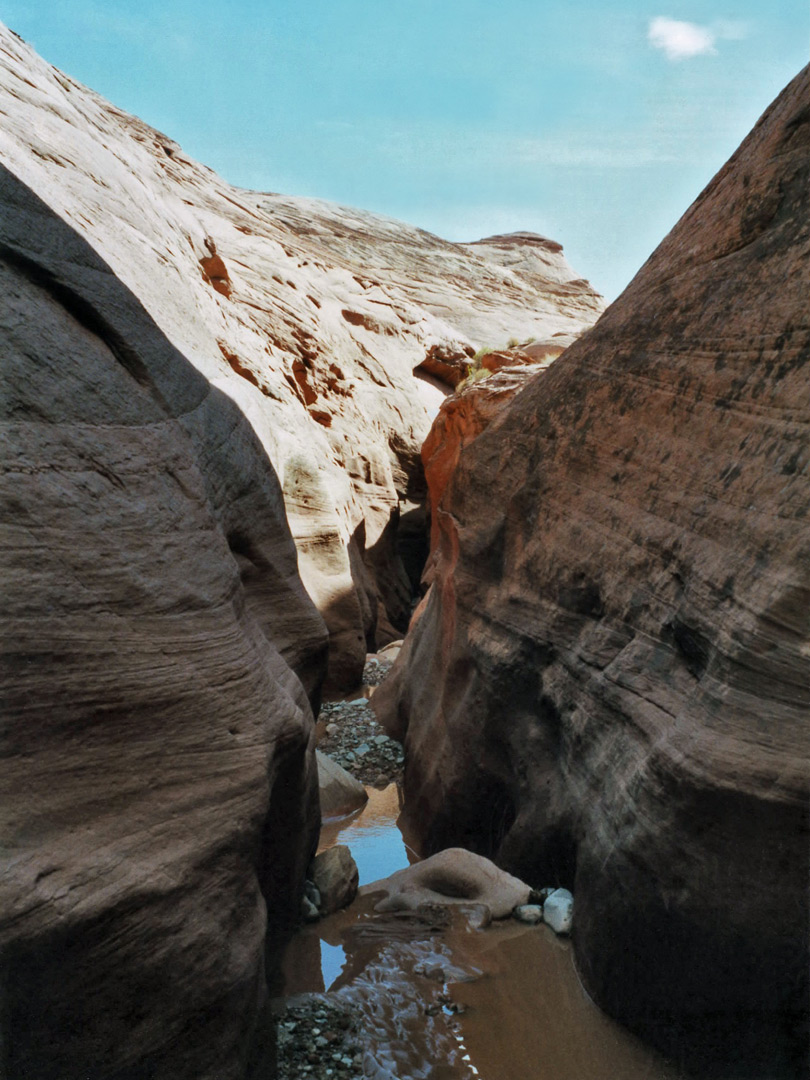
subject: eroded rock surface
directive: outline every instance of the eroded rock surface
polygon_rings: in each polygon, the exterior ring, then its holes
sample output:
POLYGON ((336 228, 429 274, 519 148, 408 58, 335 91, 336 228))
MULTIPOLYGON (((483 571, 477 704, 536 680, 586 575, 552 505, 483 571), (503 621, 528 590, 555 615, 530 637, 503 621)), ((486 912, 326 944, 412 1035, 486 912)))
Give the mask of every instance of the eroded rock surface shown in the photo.
POLYGON ((417 511, 425 492, 418 452, 437 407, 455 377, 433 364, 459 364, 481 344, 578 332, 596 320, 603 300, 568 267, 558 244, 530 234, 496 238, 474 245, 454 244, 387 218, 314 200, 236 189, 185 154, 176 143, 46 64, 15 36, 0 27, 0 89, 3 113, 0 159, 92 245, 143 304, 161 330, 203 375, 233 398, 248 417, 279 477, 305 585, 331 631, 330 680, 337 687, 357 685, 366 653, 402 634, 407 623, 412 590, 424 559, 423 519, 417 511))
POLYGON ((330 757, 316 750, 316 759, 319 781, 321 814, 323 819, 340 816, 351 812, 364 805, 368 798, 364 785, 330 757))
POLYGON ((448 848, 382 879, 364 886, 360 891, 363 896, 383 892, 384 897, 375 904, 376 912, 416 911, 426 905, 480 904, 485 906, 494 918, 506 918, 516 906, 527 904, 531 891, 528 885, 502 870, 490 860, 474 852, 458 848, 448 848))
POLYGON ((265 933, 297 917, 299 895, 319 824, 310 699, 317 704, 326 664, 327 629, 300 582, 280 486, 254 433, 231 399, 210 385, 160 330, 136 298, 80 236, 15 177, 0 167, 0 235, 4 553, 1 674, 3 706, 0 903, 2 1075, 10 1079, 80 1080, 147 1076, 169 1080, 243 1077, 250 1056, 264 995, 265 933))
POLYGON ((596 327, 512 401, 461 453, 441 496, 432 592, 375 707, 388 695, 387 727, 406 744, 406 798, 412 819, 423 824, 429 851, 459 843, 489 854, 531 884, 575 885, 577 913, 574 939, 580 973, 599 1004, 671 1050, 694 1052, 705 1071, 735 1043, 743 1060, 734 1076, 793 1074, 807 1012, 808 718, 810 714, 810 485, 810 341, 806 319, 810 285, 810 73, 806 69, 784 92, 596 327))
POLYGON ((462 453, 486 428, 518 391, 522 390, 530 378, 540 374, 544 365, 524 364, 500 369, 495 374, 471 383, 444 400, 421 450, 428 493, 428 504, 430 511, 430 556, 424 572, 424 578, 428 583, 432 581, 434 564, 440 550, 439 539, 445 516, 442 505, 444 492, 451 479, 462 453))

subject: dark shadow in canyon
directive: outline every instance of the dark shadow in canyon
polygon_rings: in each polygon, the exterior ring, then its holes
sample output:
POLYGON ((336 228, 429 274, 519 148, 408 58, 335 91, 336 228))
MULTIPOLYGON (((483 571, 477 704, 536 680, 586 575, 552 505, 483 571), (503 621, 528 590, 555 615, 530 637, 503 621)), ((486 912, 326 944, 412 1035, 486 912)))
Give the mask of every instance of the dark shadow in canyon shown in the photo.
MULTIPOLYGON (((298 889, 318 833, 317 792, 304 770, 309 732, 292 724, 283 733, 287 745, 275 746, 271 769, 267 745, 257 745, 255 752, 268 762, 269 809, 262 830, 236 830, 233 850, 201 846, 194 864, 180 865, 177 883, 144 877, 135 889, 123 884, 109 905, 96 898, 76 918, 21 934, 6 926, 0 998, 0 1073, 9 1079, 76 1080, 90 1075, 140 1080, 159 1075, 192 1076, 208 1068, 211 1048, 238 1040, 239 1053, 258 1076, 272 1069, 273 1037, 256 1013, 266 995, 251 974, 262 956, 247 958, 236 985, 231 978, 207 996, 189 975, 185 995, 176 992, 186 975, 202 965, 190 953, 209 950, 212 938, 178 940, 171 973, 151 957, 150 933, 159 941, 183 911, 186 923, 206 925, 205 905, 221 900, 234 907, 221 918, 233 920, 234 948, 250 948, 248 931, 255 899, 227 894, 231 860, 251 861, 269 913, 270 940, 298 917, 298 889)), ((191 444, 190 457, 202 475, 209 511, 222 535, 221 553, 238 566, 241 592, 233 604, 244 607, 256 649, 269 642, 298 676, 316 712, 327 659, 324 626, 300 585, 280 487, 272 465, 253 430, 233 400, 212 385, 170 341, 135 296, 84 238, 12 173, 0 165, 0 197, 5 211, 0 229, 0 258, 35 297, 40 292, 67 315, 65 324, 98 340, 132 380, 130 401, 121 400, 121 425, 139 428, 154 413, 161 423, 177 424, 191 444), (244 520, 240 501, 248 490, 256 492, 251 520, 244 520), (241 489, 231 498, 233 453, 239 455, 241 489), (137 412, 144 394, 152 403, 149 412, 137 412)), ((43 372, 4 399, 4 411, 11 422, 82 428, 97 421, 92 400, 47 398, 48 372, 43 372)), ((5 764, 11 794, 18 787, 17 816, 25 823, 30 753, 10 739, 5 764)), ((127 756, 126 706, 114 705, 92 720, 121 759, 127 756)), ((70 768, 69 749, 76 749, 90 783, 115 783, 115 775, 94 777, 81 757, 82 732, 70 729, 61 769, 70 768)), ((285 687, 292 706, 305 708, 301 687, 291 675, 285 687)), ((124 492, 125 485, 104 463, 88 464, 124 492)), ((37 841, 26 838, 18 858, 36 862, 37 841)), ((2 664, 13 680, 17 659, 8 648, 2 664)), ((67 372, 81 364, 81 353, 62 357, 67 372)), ((270 948, 266 959, 270 978, 280 953, 270 948)), ((71 859, 70 827, 65 825, 64 858, 71 859)), ((33 720, 43 706, 30 699, 25 706, 33 720)), ((55 672, 43 673, 45 697, 55 672)), ((81 821, 81 829, 93 831, 95 818, 81 821)), ((101 422, 115 425, 117 416, 104 415, 101 422)))

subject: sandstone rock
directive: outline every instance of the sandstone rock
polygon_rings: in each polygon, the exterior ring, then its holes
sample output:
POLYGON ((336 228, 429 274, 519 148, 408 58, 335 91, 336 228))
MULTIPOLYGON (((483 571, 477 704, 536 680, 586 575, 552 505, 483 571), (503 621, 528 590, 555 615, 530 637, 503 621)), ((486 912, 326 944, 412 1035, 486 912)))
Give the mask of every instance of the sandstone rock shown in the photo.
POLYGON ((480 368, 493 374, 507 368, 530 366, 541 368, 546 367, 561 356, 567 346, 577 339, 578 334, 561 334, 559 338, 538 342, 527 342, 517 347, 489 352, 480 357, 480 368))
POLYGON ((423 445, 421 453, 428 489, 428 500, 431 513, 431 553, 423 577, 428 584, 433 578, 433 562, 440 549, 439 540, 444 522, 442 500, 445 489, 450 481, 463 450, 473 442, 504 409, 507 404, 532 378, 543 370, 541 366, 528 365, 516 369, 504 370, 492 377, 470 384, 459 393, 445 400, 423 445))
POLYGON ((466 377, 470 362, 476 351, 470 346, 465 349, 443 345, 429 347, 425 357, 417 370, 425 372, 452 388, 456 388, 461 381, 466 377))
POLYGON ((405 910, 414 911, 424 904, 483 904, 488 908, 493 918, 506 918, 515 906, 526 903, 530 890, 529 886, 495 866, 489 859, 460 848, 450 848, 362 888, 361 895, 384 892, 388 895, 376 904, 375 911, 384 912, 405 910))
POLYGON ((558 245, 530 235, 498 238, 476 245, 453 244, 391 219, 314 200, 236 189, 188 157, 176 143, 44 63, 19 39, 0 27, 0 81, 3 115, 0 156, 7 166, 86 239, 141 302, 165 335, 209 381, 233 398, 250 421, 278 475, 305 585, 330 631, 330 683, 342 689, 359 684, 365 653, 404 632, 425 552, 420 446, 447 385, 431 383, 423 364, 467 355, 483 342, 576 332, 593 322, 604 306, 593 290, 579 286, 558 245))
MULTIPOLYGON (((434 929, 446 929, 452 926, 469 930, 484 930, 492 923, 492 912, 486 903, 472 903, 455 900, 448 902, 446 898, 442 903, 433 902, 419 903, 415 910, 415 916, 434 929)), ((400 919, 404 916, 404 912, 399 912, 400 919)))
POLYGON ((346 845, 336 845, 317 855, 313 861, 310 875, 321 896, 320 910, 322 915, 328 915, 350 904, 357 893, 359 876, 358 869, 349 849, 346 845))
POLYGON ((323 819, 344 815, 364 805, 368 798, 365 787, 330 757, 316 750, 316 756, 319 782, 321 815, 323 819))
POLYGON ((400 638, 389 643, 384 647, 379 650, 379 656, 387 659, 396 658, 403 644, 403 639, 400 638))
POLYGON ((599 323, 500 411, 450 467, 434 523, 434 576, 427 603, 374 707, 407 750, 406 803, 429 851, 460 843, 490 855, 522 878, 576 886, 576 962, 587 988, 602 1006, 663 1046, 707 1066, 710 1054, 740 1049, 751 1075, 769 1075, 799 1052, 790 1040, 806 1029, 808 904, 807 876, 810 557, 807 546, 810 391, 808 372, 810 73, 806 69, 784 92, 599 323))
POLYGON ((573 897, 569 890, 559 889, 551 893, 543 904, 542 913, 543 920, 556 934, 568 934, 571 930, 573 919, 573 910, 574 906, 573 897))
POLYGON ((257 438, 233 401, 205 379, 151 318, 131 290, 74 230, 9 171, 0 167, 0 239, 4 543, 0 669, 3 687, 2 832, 5 850, 0 885, 2 1075, 10 1079, 77 1080, 151 1076, 157 1080, 238 1080, 245 1072, 255 1034, 264 1032, 265 962, 274 963, 274 944, 265 955, 266 933, 297 919, 304 871, 318 834, 317 784, 311 747, 314 722, 304 686, 317 705, 326 662, 327 630, 301 585, 278 480, 257 438))

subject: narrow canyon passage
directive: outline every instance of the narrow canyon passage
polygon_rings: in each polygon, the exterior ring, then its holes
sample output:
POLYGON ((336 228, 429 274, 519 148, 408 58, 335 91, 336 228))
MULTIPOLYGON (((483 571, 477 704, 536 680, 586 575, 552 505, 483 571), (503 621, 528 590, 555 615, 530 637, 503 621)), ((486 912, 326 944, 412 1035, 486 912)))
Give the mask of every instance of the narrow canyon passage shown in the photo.
POLYGON ((455 243, 384 216, 305 197, 237 188, 188 156, 176 142, 49 65, 14 33, 0 26, 0 289, 2 504, 7 517, 0 669, 4 709, 1 766, 4 861, 0 878, 0 1077, 15 1080, 268 1080, 276 1025, 264 1021, 270 982, 285 1080, 680 1080, 688 1064, 690 1080, 805 1080, 807 1063, 810 648, 810 326, 810 68, 796 76, 611 307, 568 264, 557 241, 526 231, 455 243), (510 904, 383 914, 365 891, 344 911, 355 884, 345 844, 355 851, 361 882, 434 873, 456 901, 476 896, 446 872, 448 861, 498 877, 510 904), (346 871, 338 901, 308 875, 324 863, 346 871), (280 940, 305 920, 286 953, 286 986, 279 983, 280 940), (344 786, 358 805, 342 821, 344 786))
MULTIPOLYGON (((477 930, 461 918, 442 928, 419 927, 397 916, 376 914, 373 907, 381 894, 359 895, 349 907, 301 928, 287 945, 273 1008, 279 1023, 279 1078, 409 1080, 604 1080, 608 1075, 628 1080, 682 1080, 685 1075, 606 1016, 588 997, 577 976, 570 941, 543 925, 529 926, 508 918, 477 930), (352 1021, 349 1040, 343 1037, 347 1017, 352 1021)), ((402 784, 394 782, 384 787, 367 786, 368 803, 348 815, 323 821, 318 851, 341 844, 349 847, 358 867, 360 889, 418 861, 418 837, 405 830, 402 784)), ((363 710, 356 695, 354 705, 343 710, 344 715, 363 710)))

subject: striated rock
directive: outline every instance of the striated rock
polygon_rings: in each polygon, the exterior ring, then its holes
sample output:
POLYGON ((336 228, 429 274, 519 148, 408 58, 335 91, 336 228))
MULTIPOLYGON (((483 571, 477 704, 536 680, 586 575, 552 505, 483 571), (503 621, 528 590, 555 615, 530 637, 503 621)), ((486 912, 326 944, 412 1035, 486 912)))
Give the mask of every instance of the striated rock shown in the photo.
POLYGON ((209 383, 160 329, 130 290, 72 228, 7 170, 0 168, 0 244, 2 371, 3 622, 0 652, 3 728, 0 800, 4 854, 0 883, 1 1074, 9 1079, 70 1080, 153 1077, 157 1080, 238 1080, 254 1054, 263 1057, 266 937, 296 919, 304 876, 319 824, 310 699, 317 708, 328 642, 324 624, 301 585, 279 483, 258 439, 232 400, 209 383))
POLYGON ((500 371, 496 375, 470 384, 443 402, 422 449, 422 458, 428 490, 428 503, 430 510, 430 547, 431 553, 423 577, 428 584, 433 578, 433 563, 440 548, 439 541, 443 525, 442 497, 464 449, 477 438, 530 378, 543 370, 541 366, 530 365, 500 371))
POLYGON ((382 913, 396 911, 416 911, 424 905, 472 904, 485 906, 493 918, 506 918, 516 906, 527 904, 530 892, 529 886, 499 868, 489 860, 473 852, 458 848, 450 848, 362 888, 361 895, 383 892, 387 895, 375 905, 375 911, 382 913))
POLYGON ((406 746, 406 802, 431 851, 459 843, 492 856, 526 880, 575 885, 577 916, 574 940, 580 974, 598 1003, 660 1044, 707 1067, 735 1047, 745 1061, 733 1075, 794 1074, 807 1007, 808 717, 810 713, 810 551, 808 547, 810 399, 807 299, 810 294, 810 71, 805 70, 783 93, 595 328, 513 399, 448 467, 434 534, 434 578, 429 598, 375 707, 406 746))
POLYGON ((369 797, 362 783, 350 774, 340 765, 327 755, 316 750, 316 757, 320 794, 321 815, 324 819, 347 814, 364 805, 369 797))
POLYGON ((177 144, 46 64, 15 36, 0 28, 0 160, 85 238, 143 305, 166 336, 209 381, 233 398, 247 416, 278 475, 305 585, 330 631, 330 682, 346 689, 359 684, 366 652, 403 634, 426 551, 420 447, 447 386, 428 373, 434 363, 451 365, 483 343, 576 333, 595 320, 604 305, 594 290, 577 283, 557 244, 520 234, 471 245, 449 243, 391 219, 314 200, 236 189, 188 157, 177 144))
POLYGON ((310 876, 320 895, 319 909, 322 915, 328 915, 350 904, 357 893, 359 877, 358 868, 347 845, 336 845, 317 855, 313 861, 310 876))
POLYGON ((506 368, 534 365, 545 367, 558 358, 579 335, 569 334, 548 341, 536 342, 527 342, 522 345, 502 350, 493 350, 480 357, 480 367, 493 374, 506 368))

